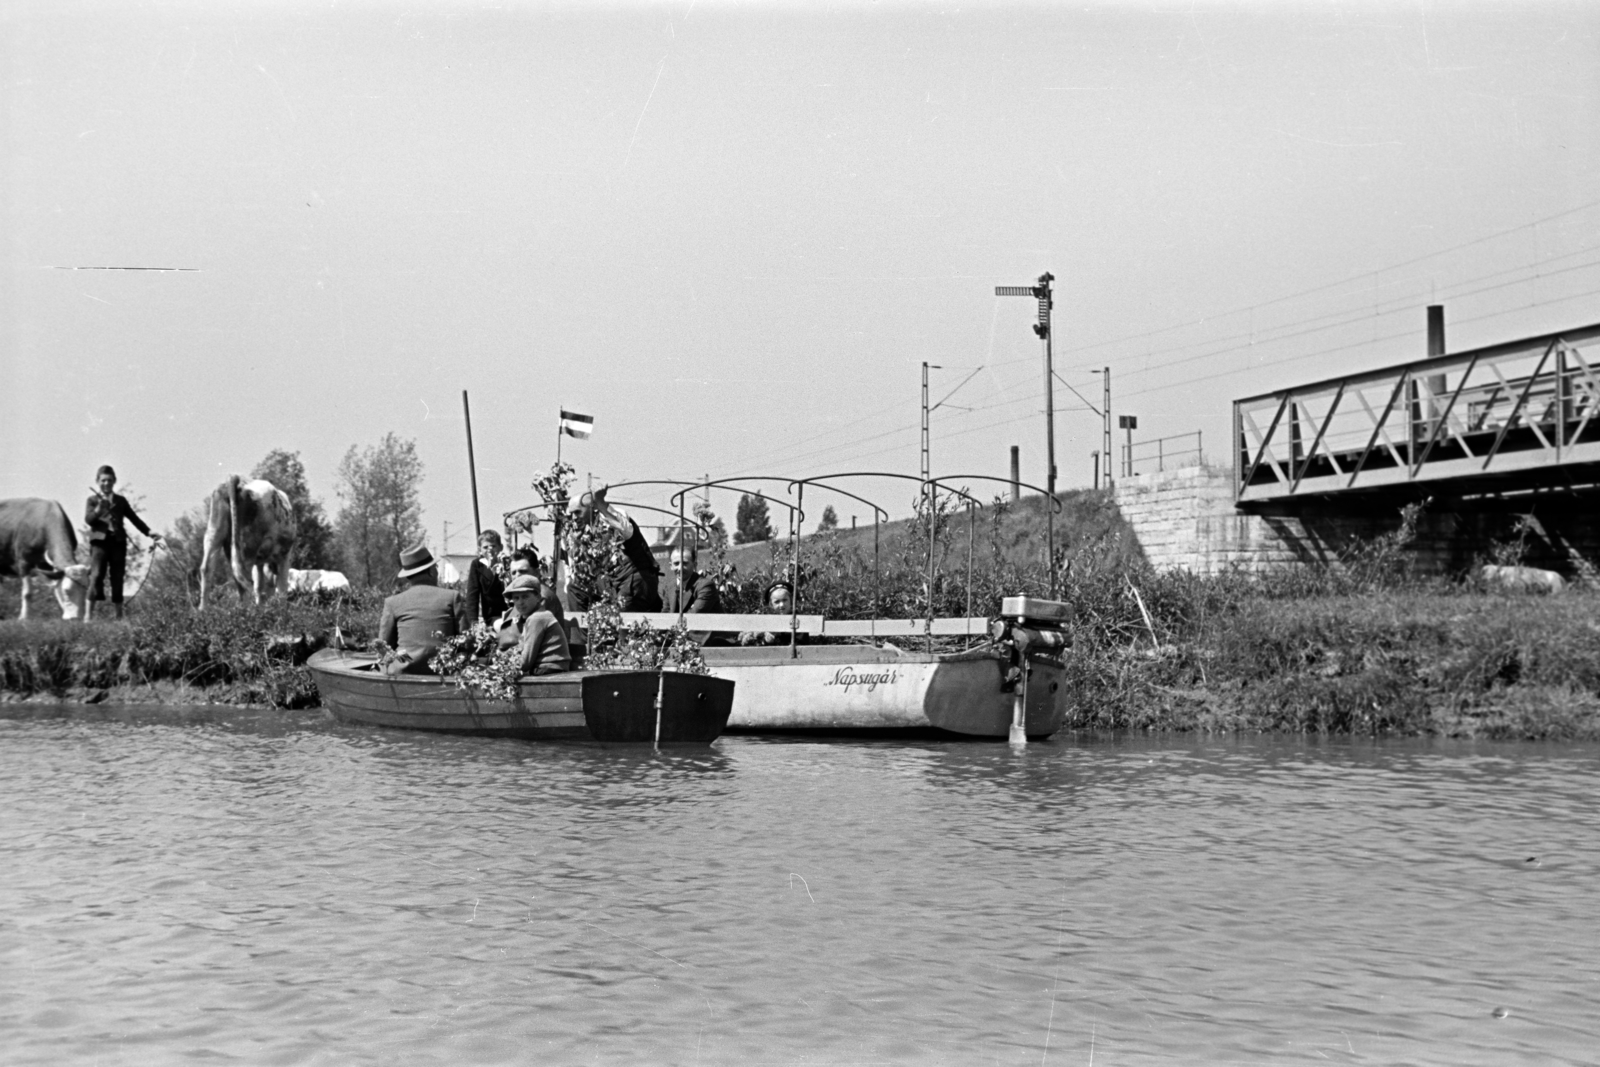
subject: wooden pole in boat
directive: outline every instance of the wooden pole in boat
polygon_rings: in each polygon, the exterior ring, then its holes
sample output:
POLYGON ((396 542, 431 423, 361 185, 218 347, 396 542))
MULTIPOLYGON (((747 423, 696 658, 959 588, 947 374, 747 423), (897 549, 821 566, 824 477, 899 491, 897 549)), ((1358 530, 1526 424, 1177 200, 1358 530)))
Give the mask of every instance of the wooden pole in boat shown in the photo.
POLYGON ((659 750, 664 701, 665 669, 665 663, 660 663, 657 668, 658 678, 658 689, 655 704, 655 724, 653 748, 659 750))
MULTIPOLYGON (((684 546, 685 529, 684 502, 682 495, 679 495, 678 536, 677 550, 681 562, 678 573, 674 577, 674 584, 677 591, 679 625, 683 625, 685 610, 685 592, 683 588, 683 575, 688 566, 688 561, 684 546)), ((671 557, 669 553, 669 569, 671 557)))
MULTIPOLYGON (((972 591, 975 531, 974 526, 973 503, 969 499, 967 506, 969 521, 969 545, 967 576, 966 616, 969 620, 972 615, 972 591)), ((970 648, 971 642, 971 634, 967 633, 964 643, 964 648, 970 648)))
POLYGON ((801 483, 798 490, 795 511, 791 513, 791 521, 797 532, 794 542, 793 565, 793 588, 791 592, 791 659, 798 659, 798 624, 797 620, 799 599, 801 547, 803 539, 803 496, 804 484, 801 483))
POLYGON ((462 395, 469 463, 469 470, 474 519, 474 546, 482 532, 479 505, 470 417, 470 410, 467 390, 463 389, 462 395))
POLYGON ((881 584, 880 549, 880 526, 878 513, 875 508, 874 513, 874 578, 873 623, 871 636, 875 637, 875 622, 881 615, 881 598, 880 594, 881 584))
POLYGON ((937 493, 937 487, 926 481, 924 487, 924 500, 929 512, 928 523, 928 534, 929 538, 926 613, 924 621, 927 651, 932 652, 933 646, 931 630, 931 621, 934 615, 935 548, 937 493))

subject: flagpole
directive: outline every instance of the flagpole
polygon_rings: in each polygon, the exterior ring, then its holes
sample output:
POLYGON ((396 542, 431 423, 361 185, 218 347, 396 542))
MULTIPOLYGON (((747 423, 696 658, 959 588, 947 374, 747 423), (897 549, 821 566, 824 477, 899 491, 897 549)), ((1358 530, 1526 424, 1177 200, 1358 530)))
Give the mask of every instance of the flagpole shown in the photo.
MULTIPOLYGON (((557 506, 552 509, 553 539, 551 558, 551 579, 554 595, 560 600, 560 586, 559 581, 561 552, 562 514, 563 502, 558 500, 557 506)), ((558 407, 558 419, 556 465, 560 465, 563 428, 560 414, 565 407, 558 407)))

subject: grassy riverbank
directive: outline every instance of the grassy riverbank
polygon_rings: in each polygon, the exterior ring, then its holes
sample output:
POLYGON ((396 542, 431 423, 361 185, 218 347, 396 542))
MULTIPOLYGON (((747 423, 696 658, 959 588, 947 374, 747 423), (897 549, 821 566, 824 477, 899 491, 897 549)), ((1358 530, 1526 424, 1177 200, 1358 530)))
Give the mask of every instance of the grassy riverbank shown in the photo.
MULTIPOLYGON (((1558 596, 1492 593, 1466 585, 1404 582, 1310 591, 1278 580, 1231 576, 1209 579, 1137 572, 1073 581, 1069 596, 1079 609, 1067 679, 1073 728, 1421 735, 1543 739, 1600 739, 1600 594, 1581 590, 1558 596)), ((371 637, 380 600, 371 596, 333 601, 298 599, 250 609, 231 605, 196 613, 181 597, 143 597, 123 623, 0 622, 0 688, 6 700, 104 699, 167 703, 215 703, 304 707, 316 704, 315 688, 283 639, 340 628, 356 643, 371 637)))
POLYGON ((130 603, 126 620, 82 623, 60 621, 0 621, 0 695, 7 699, 106 699, 168 703, 215 703, 301 708, 318 702, 309 671, 295 664, 295 638, 330 633, 336 625, 351 641, 366 642, 375 630, 382 597, 372 593, 337 597, 297 595, 255 607, 237 605, 230 596, 222 605, 197 612, 180 591, 148 592, 130 603))

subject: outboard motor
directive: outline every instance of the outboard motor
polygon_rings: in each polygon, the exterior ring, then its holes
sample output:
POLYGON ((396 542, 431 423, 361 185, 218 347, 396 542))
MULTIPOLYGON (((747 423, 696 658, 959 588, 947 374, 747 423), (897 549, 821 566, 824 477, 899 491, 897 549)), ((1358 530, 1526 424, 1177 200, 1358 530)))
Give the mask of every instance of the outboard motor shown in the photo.
POLYGON ((1006 674, 1005 688, 1015 694, 1013 718, 1008 740, 1013 744, 1026 744, 1026 707, 1031 658, 1043 658, 1064 666, 1064 654, 1071 642, 1066 628, 1072 617, 1072 608, 1066 603, 1025 596, 1003 597, 1001 614, 990 625, 990 636, 999 647, 1009 649, 1011 662, 1006 674))

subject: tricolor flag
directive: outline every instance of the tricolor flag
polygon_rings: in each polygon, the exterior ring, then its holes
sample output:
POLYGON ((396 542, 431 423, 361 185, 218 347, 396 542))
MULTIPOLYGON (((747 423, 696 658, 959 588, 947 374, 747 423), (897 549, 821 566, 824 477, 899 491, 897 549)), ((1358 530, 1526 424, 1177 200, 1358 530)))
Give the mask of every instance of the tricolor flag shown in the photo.
POLYGON ((592 432, 594 420, 593 416, 576 413, 561 409, 560 414, 560 432, 573 437, 581 439, 588 439, 592 432))

